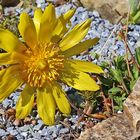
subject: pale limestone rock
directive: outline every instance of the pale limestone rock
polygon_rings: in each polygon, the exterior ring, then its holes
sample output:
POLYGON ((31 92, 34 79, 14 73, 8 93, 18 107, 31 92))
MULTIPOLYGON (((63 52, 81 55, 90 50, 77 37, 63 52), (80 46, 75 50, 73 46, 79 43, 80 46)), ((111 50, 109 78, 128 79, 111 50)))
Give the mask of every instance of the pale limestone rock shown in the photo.
POLYGON ((109 22, 115 23, 120 19, 120 15, 117 13, 119 13, 123 16, 124 14, 128 12, 129 8, 129 4, 128 0, 80 0, 80 1, 83 5, 83 6, 92 10, 97 10, 103 18, 105 18, 109 20, 111 21, 109 22))
POLYGON ((122 115, 118 115, 108 119, 100 123, 99 123, 92 128, 88 129, 84 132, 83 132, 78 140, 132 140, 133 138, 134 130, 132 126, 130 125, 128 120, 125 115, 120 114, 122 115))
POLYGON ((135 128, 136 132, 139 132, 140 134, 140 78, 139 78, 133 89, 133 91, 130 95, 126 100, 124 103, 124 113, 128 118, 133 127, 135 128))

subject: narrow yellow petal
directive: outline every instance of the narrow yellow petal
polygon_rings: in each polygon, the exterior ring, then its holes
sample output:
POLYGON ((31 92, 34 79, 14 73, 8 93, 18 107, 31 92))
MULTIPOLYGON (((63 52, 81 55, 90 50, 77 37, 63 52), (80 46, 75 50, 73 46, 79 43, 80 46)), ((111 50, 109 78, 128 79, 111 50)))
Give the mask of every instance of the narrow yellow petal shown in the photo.
POLYGON ((12 54, 14 53, 0 53, 0 65, 12 64, 16 64, 18 61, 13 59, 13 55, 12 54))
POLYGON ((1 70, 2 76, 0 74, 1 77, 0 82, 0 86, 2 84, 4 80, 7 81, 5 79, 9 77, 11 77, 18 78, 19 76, 17 70, 18 70, 18 66, 14 65, 12 65, 6 68, 1 70))
POLYGON ((19 75, 17 75, 13 72, 17 70, 16 69, 15 66, 10 66, 10 67, 6 69, 6 70, 1 78, 0 85, 0 102, 4 100, 6 98, 13 92, 22 85, 22 81, 21 80, 18 76, 19 75))
POLYGON ((42 15, 42 11, 39 7, 36 11, 35 9, 34 18, 33 20, 34 22, 37 34, 39 33, 40 25, 42 15))
POLYGON ((18 26, 19 31, 23 38, 27 44, 31 49, 34 48, 37 42, 37 36, 35 26, 32 20, 28 14, 23 12, 20 16, 20 22, 18 26))
POLYGON ((68 49, 61 53, 65 55, 65 57, 71 57, 71 56, 79 54, 84 51, 96 44, 99 40, 99 38, 93 38, 95 39, 90 39, 83 42, 81 42, 72 47, 68 49))
POLYGON ((67 31, 68 30, 66 26, 67 23, 70 22, 70 18, 72 17, 75 12, 75 9, 71 9, 73 10, 70 10, 63 15, 61 15, 58 19, 57 25, 56 26, 53 31, 53 36, 57 36, 56 35, 60 37, 61 39, 67 31))
POLYGON ((0 80, 1 82, 3 78, 2 78, 7 69, 6 68, 1 70, 0 71, 0 80))
POLYGON ((7 30, 1 29, 0 30, 0 48, 1 48, 8 52, 17 51, 21 51, 25 50, 25 47, 24 46, 14 34, 7 30))
POLYGON ((38 89, 37 92, 37 107, 38 113, 41 118, 44 122, 44 123, 48 125, 52 125, 54 124, 55 114, 56 106, 52 93, 51 89, 38 89))
POLYGON ((70 10, 63 15, 65 20, 65 21, 69 22, 69 21, 72 17, 74 14, 76 10, 74 9, 72 9, 70 10))
POLYGON ((26 85, 19 98, 16 105, 16 118, 21 119, 22 119, 29 115, 30 111, 31 112, 34 101, 34 92, 33 88, 29 87, 31 86, 26 85))
POLYGON ((99 73, 103 73, 103 71, 100 66, 97 65, 93 63, 85 61, 77 60, 67 60, 69 61, 65 62, 65 65, 69 65, 69 68, 70 66, 73 70, 73 68, 79 71, 86 72, 99 73))
POLYGON ((66 99, 65 93, 62 89, 58 84, 54 84, 56 85, 53 85, 53 90, 52 88, 53 92, 53 95, 57 105, 60 111, 65 114, 70 114, 71 110, 71 108, 67 98, 66 99))
POLYGON ((91 21, 89 18, 88 20, 87 20, 84 22, 76 25, 65 37, 61 40, 59 45, 62 51, 66 51, 65 50, 69 49, 74 46, 82 40, 86 35, 89 29, 91 21))
POLYGON ((52 33, 52 38, 53 36, 52 40, 53 42, 57 42, 56 43, 60 41, 58 40, 62 40, 61 39, 66 32, 67 32, 66 21, 64 19, 63 15, 61 15, 58 20, 57 24, 52 33), (58 41, 55 41, 57 40, 54 41, 54 37, 55 39, 56 37, 58 41))
POLYGON ((57 25, 57 21, 55 13, 55 9, 53 5, 51 4, 48 5, 50 6, 47 6, 41 18, 40 28, 39 33, 39 41, 42 42, 50 42, 51 38, 52 38, 52 34, 55 27, 57 25))
POLYGON ((99 90, 99 87, 93 79, 87 74, 86 73, 77 71, 73 69, 74 70, 70 69, 68 71, 68 69, 64 72, 63 72, 60 79, 65 83, 70 86, 76 89, 81 90, 95 91, 99 90))

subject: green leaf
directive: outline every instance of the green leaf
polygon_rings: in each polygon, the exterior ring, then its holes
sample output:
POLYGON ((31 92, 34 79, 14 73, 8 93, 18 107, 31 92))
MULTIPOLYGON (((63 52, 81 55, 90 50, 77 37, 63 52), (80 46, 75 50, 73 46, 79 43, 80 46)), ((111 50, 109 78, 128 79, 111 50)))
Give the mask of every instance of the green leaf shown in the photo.
POLYGON ((122 111, 122 106, 114 106, 114 109, 117 111, 122 111))
POLYGON ((102 77, 100 76, 99 78, 103 85, 111 87, 109 86, 112 86, 113 83, 111 79, 102 77))
POLYGON ((107 69, 109 67, 109 63, 107 61, 103 61, 100 65, 103 69, 107 69))
POLYGON ((140 47, 139 47, 137 48, 136 49, 136 55, 135 53, 137 61, 140 66, 140 47))
POLYGON ((121 68, 122 64, 124 61, 124 57, 122 56, 118 56, 114 59, 115 65, 119 68, 121 68))
POLYGON ((139 72, 137 66, 134 64, 132 67, 132 71, 133 77, 134 79, 138 79, 139 75, 139 72))
POLYGON ((120 70, 121 69, 110 69, 110 71, 115 80, 117 80, 119 83, 123 80, 122 73, 120 70))
POLYGON ((133 18, 133 22, 136 24, 138 24, 140 21, 140 12, 139 10, 133 18))
POLYGON ((129 0, 130 10, 130 14, 133 16, 136 14, 139 7, 140 0, 129 0))
POLYGON ((137 80, 131 80, 130 83, 130 90, 132 91, 133 88, 137 80))
POLYGON ((90 52, 90 55, 94 58, 98 60, 100 56, 98 53, 94 52, 90 52))
POLYGON ((110 89, 109 92, 110 93, 116 94, 117 93, 122 91, 122 89, 118 87, 114 87, 110 89))

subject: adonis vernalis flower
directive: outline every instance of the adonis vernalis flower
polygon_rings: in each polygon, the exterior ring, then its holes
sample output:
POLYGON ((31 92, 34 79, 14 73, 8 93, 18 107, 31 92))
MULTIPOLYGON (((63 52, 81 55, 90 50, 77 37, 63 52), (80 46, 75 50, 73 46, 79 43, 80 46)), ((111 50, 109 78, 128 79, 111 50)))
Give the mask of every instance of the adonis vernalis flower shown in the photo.
POLYGON ((68 32, 68 28, 67 26, 70 21, 70 19, 73 15, 75 10, 70 10, 63 15, 57 18, 55 14, 55 7, 51 4, 47 6, 44 12, 40 9, 35 10, 33 21, 28 14, 22 13, 20 17, 20 22, 18 26, 19 31, 24 41, 22 42, 14 35, 8 30, 0 29, 0 46, 6 53, 0 53, 0 65, 6 65, 8 66, 0 71, 0 101, 2 101, 18 88, 23 85, 25 85, 23 90, 21 93, 16 105, 16 117, 21 119, 27 116, 31 111, 34 102, 35 94, 36 96, 38 114, 46 124, 50 125, 54 124, 55 112, 57 107, 63 114, 69 114, 71 110, 69 103, 62 88, 61 89, 62 82, 76 89, 81 90, 97 91, 99 87, 96 83, 88 74, 88 72, 95 73, 103 73, 102 69, 98 66, 92 63, 84 61, 77 60, 73 60, 70 56, 76 55, 82 52, 92 46, 98 42, 98 38, 91 39, 81 42, 87 33, 90 25, 90 19, 88 19, 84 22, 76 25, 73 29, 68 32))

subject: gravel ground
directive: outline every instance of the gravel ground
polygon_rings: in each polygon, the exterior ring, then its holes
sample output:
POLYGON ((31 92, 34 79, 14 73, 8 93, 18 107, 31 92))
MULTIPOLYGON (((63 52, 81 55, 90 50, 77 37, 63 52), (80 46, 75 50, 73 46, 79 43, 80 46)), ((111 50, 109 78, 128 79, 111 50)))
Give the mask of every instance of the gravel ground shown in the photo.
MULTIPOLYGON (((74 16, 71 20, 72 22, 72 27, 88 18, 92 19, 91 27, 86 37, 86 39, 97 37, 100 37, 100 40, 98 44, 90 49, 88 54, 86 53, 76 56, 74 56, 75 59, 79 59, 88 60, 90 56, 90 58, 93 62, 98 63, 99 63, 105 60, 111 61, 114 56, 117 55, 123 55, 125 52, 125 47, 123 42, 116 38, 116 31, 120 30, 121 29, 121 25, 113 25, 108 21, 103 19, 99 16, 98 12, 94 11, 93 12, 89 11, 85 8, 81 7, 78 7, 74 16), (94 58, 95 52, 96 53, 100 54, 99 61, 94 58), (112 35, 109 40, 108 38, 113 30, 114 28, 115 33, 112 34, 112 35), (107 38, 109 42, 105 45, 107 38)), ((65 139, 67 140, 72 139, 84 129, 84 122, 81 122, 78 126, 77 123, 78 117, 77 115, 73 115, 70 117, 64 119, 64 121, 53 126, 45 126, 41 120, 39 118, 37 114, 34 119, 38 121, 37 122, 36 125, 31 124, 27 124, 19 127, 8 121, 1 114, 0 119, 0 139, 5 140, 8 135, 10 134, 14 136, 17 140, 60 140, 65 139)), ((134 48, 137 46, 138 40, 140 36, 140 26, 134 25, 130 26, 129 27, 128 34, 128 38, 129 46, 132 52, 134 52, 134 48)), ((15 104, 19 95, 18 91, 13 94, 7 99, 4 100, 0 106, 2 108, 6 109, 6 110, 11 107, 15 107, 15 104)), ((71 4, 72 3, 67 3, 56 8, 56 11, 58 15, 67 11, 72 8, 76 8, 75 5, 71 4)), ((33 11, 28 8, 24 9, 20 9, 18 7, 14 13, 18 16, 23 11, 27 12, 31 15, 33 15, 33 11)), ((44 0, 36 0, 38 7, 45 8, 47 4, 44 0)), ((5 11, 5 15, 8 15, 10 12, 10 8, 6 8, 5 11)), ((69 90, 71 89, 67 88, 68 92, 69 90)), ((76 94, 75 97, 77 96, 76 94)))

